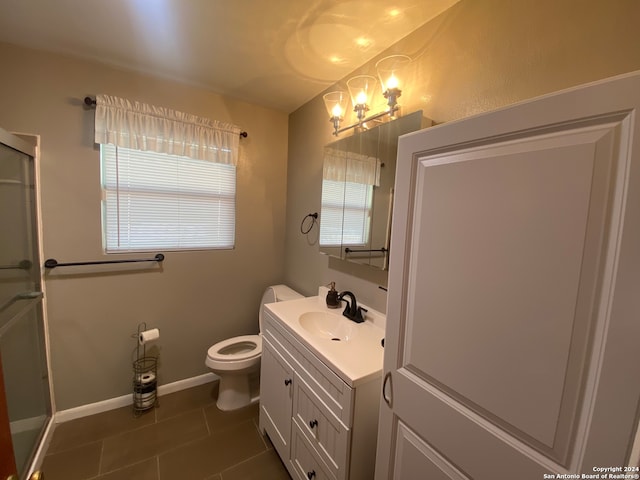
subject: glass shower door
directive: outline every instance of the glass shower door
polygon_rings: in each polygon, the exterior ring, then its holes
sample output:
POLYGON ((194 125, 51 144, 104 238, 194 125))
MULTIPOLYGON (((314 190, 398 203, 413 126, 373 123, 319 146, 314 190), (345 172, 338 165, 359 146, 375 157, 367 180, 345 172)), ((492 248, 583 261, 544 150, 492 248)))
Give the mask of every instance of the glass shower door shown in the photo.
MULTIPOLYGON (((21 479, 25 476, 51 415, 50 394, 46 361, 40 269, 35 202, 34 161, 29 145, 0 129, 0 361, 3 383, 0 387, 0 395, 7 402, 0 414, 0 422, 9 424, 0 426, 0 433, 10 431, 10 437, 6 443, 12 445, 13 459, 17 473, 21 479)), ((9 464, 11 459, 2 458, 2 464, 9 464)), ((0 445, 0 449, 6 454, 6 445, 0 445)))

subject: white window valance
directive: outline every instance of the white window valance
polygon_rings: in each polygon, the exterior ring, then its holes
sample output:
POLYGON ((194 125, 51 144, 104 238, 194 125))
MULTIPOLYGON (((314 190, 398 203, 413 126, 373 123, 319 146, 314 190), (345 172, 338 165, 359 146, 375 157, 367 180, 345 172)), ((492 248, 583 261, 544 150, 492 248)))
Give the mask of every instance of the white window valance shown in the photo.
POLYGON ((219 163, 237 165, 240 128, 234 125, 165 108, 107 95, 96 95, 95 142, 101 144, 110 144, 131 149, 176 155, 219 163))
POLYGON ((380 175, 381 161, 377 158, 357 153, 325 147, 324 152, 323 179, 341 182, 347 182, 379 186, 380 182, 380 175))

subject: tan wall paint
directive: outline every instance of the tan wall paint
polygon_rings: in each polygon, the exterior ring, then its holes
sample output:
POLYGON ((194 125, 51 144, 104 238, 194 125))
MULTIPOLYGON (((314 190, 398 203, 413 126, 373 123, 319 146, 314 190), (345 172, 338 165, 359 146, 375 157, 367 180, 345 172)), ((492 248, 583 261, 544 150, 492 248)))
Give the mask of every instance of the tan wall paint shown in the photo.
MULTIPOLYGON (((375 61, 392 53, 408 54, 414 59, 411 76, 399 101, 406 111, 423 110, 425 116, 439 123, 455 120, 565 88, 626 72, 640 69, 640 35, 638 29, 640 2, 633 0, 613 0, 605 2, 598 0, 463 0, 446 12, 412 33, 358 71, 375 75, 375 61)), ((300 234, 299 223, 305 214, 320 210, 322 165, 321 146, 333 140, 331 129, 320 95, 291 114, 289 120, 289 149, 285 280, 306 294, 313 294, 319 285, 336 279, 338 289, 352 289, 360 300, 381 311, 386 311, 386 296, 373 284, 331 268, 326 257, 318 253, 317 235, 306 237, 300 234)), ((337 84, 344 90, 350 75, 337 84)))
MULTIPOLYGON (((54 389, 57 408, 61 410, 127 394, 131 384, 130 356, 136 345, 131 337, 140 321, 161 329, 159 379, 162 384, 206 373, 204 360, 208 346, 230 336, 258 332, 257 313, 264 286, 283 281, 287 143, 287 114, 234 100, 197 88, 61 56, 0 44, 0 124, 6 130, 41 134, 41 183, 44 256, 62 261, 106 260, 101 245, 99 151, 93 141, 93 112, 80 106, 84 96, 103 92, 237 124, 249 132, 249 138, 241 140, 242 149, 238 168, 236 249, 223 251, 168 252, 161 271, 127 272, 125 268, 52 269, 46 280, 54 389)), ((118 258, 135 258, 140 255, 119 255, 118 258)))

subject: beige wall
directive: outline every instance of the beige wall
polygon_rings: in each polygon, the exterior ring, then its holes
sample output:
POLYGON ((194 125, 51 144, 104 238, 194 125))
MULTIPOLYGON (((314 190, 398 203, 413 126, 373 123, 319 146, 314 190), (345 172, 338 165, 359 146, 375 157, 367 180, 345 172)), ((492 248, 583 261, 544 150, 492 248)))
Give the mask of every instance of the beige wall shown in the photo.
MULTIPOLYGON (((0 44, 0 124, 5 130, 41 134, 41 185, 44 258, 55 258, 61 262, 108 259, 101 247, 99 153, 93 141, 93 111, 81 107, 83 96, 101 93, 116 95, 236 124, 249 133, 248 139, 242 139, 237 178, 237 208, 236 249, 223 251, 168 252, 161 270, 98 267, 51 270, 46 279, 54 390, 57 408, 61 410, 130 393, 131 377, 130 356, 136 345, 131 337, 140 321, 161 329, 159 381, 163 384, 208 372, 203 363, 208 346, 230 336, 258 332, 257 312, 264 286, 283 281, 287 143, 287 114, 234 100, 197 88, 69 58, 0 44)), ((119 258, 136 258, 140 255, 119 255, 119 258)))
MULTIPOLYGON (((622 73, 640 69, 640 35, 638 28, 640 4, 637 0, 517 0, 462 0, 452 8, 414 32, 357 72, 375 74, 374 61, 392 53, 404 53, 414 58, 411 75, 399 101, 406 111, 423 110, 425 116, 441 124, 554 91, 622 73)), ((286 281, 306 294, 313 294, 319 285, 336 279, 338 289, 352 289, 359 299, 380 310, 386 310, 386 297, 376 285, 330 268, 327 257, 318 253, 317 237, 300 235, 299 224, 305 214, 320 210, 322 164, 321 147, 332 140, 330 124, 320 95, 289 115, 289 163, 285 273, 286 281)), ((345 91, 347 77, 337 84, 345 91)))

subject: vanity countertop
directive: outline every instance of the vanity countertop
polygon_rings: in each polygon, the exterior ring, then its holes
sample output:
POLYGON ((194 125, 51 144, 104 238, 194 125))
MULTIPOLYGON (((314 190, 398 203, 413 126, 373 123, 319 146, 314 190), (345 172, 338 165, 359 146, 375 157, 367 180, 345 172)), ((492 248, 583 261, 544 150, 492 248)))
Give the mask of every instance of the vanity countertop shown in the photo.
POLYGON ((304 345, 311 350, 345 382, 352 387, 382 376, 383 362, 383 349, 381 342, 385 334, 384 327, 385 319, 384 315, 371 309, 365 315, 365 322, 358 324, 342 317, 342 309, 331 309, 327 308, 324 296, 317 296, 267 304, 264 307, 280 320, 285 329, 304 345), (313 333, 303 326, 300 320, 301 315, 311 312, 339 316, 346 321, 346 325, 351 333, 348 340, 337 341, 313 333))

